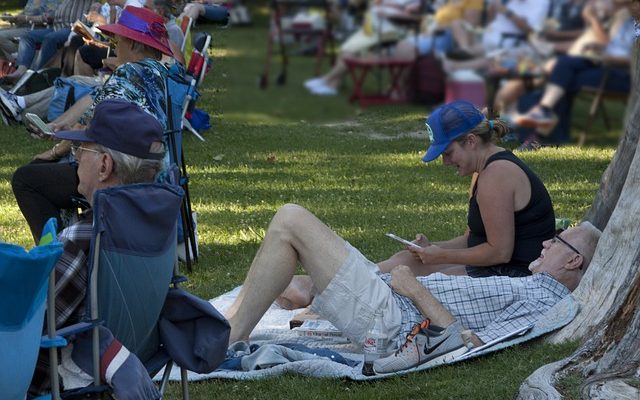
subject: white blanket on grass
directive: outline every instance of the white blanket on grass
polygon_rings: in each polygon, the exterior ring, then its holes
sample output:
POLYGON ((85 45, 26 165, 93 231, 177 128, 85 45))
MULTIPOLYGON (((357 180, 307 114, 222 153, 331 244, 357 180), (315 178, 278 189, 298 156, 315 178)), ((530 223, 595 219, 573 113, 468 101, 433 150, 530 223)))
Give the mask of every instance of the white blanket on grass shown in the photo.
MULTIPOLYGON (((348 378, 354 380, 365 380, 378 379, 396 375, 400 375, 432 368, 427 364, 390 374, 380 374, 372 377, 361 375, 362 362, 352 367, 339 363, 323 357, 318 358, 289 362, 266 369, 247 371, 225 370, 217 370, 208 374, 187 373, 189 380, 203 380, 213 378, 244 380, 258 379, 290 373, 321 378, 348 378)), ((293 316, 303 311, 303 309, 291 310, 285 310, 274 304, 270 308, 250 336, 250 343, 255 344, 299 343, 311 348, 326 348, 337 352, 346 358, 362 361, 362 356, 359 345, 354 344, 343 338, 329 337, 313 337, 301 336, 289 329, 289 322, 293 316)), ((530 340, 565 326, 574 318, 578 311, 578 305, 573 297, 569 295, 545 313, 535 326, 525 334, 503 342, 498 343, 477 353, 469 358, 476 357, 530 340)), ((231 291, 209 301, 222 313, 230 306, 239 293, 240 286, 231 291)), ((179 368, 175 367, 171 372, 171 380, 180 380, 179 368)), ((162 370, 156 378, 161 376, 162 370)))

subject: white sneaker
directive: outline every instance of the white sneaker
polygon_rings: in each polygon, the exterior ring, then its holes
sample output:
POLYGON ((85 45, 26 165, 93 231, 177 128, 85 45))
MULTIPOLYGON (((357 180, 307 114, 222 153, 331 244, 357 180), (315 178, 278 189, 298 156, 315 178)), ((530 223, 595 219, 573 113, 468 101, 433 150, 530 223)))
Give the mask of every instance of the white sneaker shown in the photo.
POLYGON ((375 373, 390 373, 415 367, 426 363, 433 366, 450 362, 459 356, 467 352, 468 350, 460 334, 462 330, 462 325, 457 320, 448 327, 437 332, 427 327, 426 320, 420 324, 416 324, 399 350, 385 358, 374 360, 374 369, 375 373))
POLYGON ((322 96, 333 96, 337 95, 337 90, 334 88, 324 83, 323 83, 309 89, 311 93, 312 94, 322 96))
POLYGON ((323 78, 321 77, 317 77, 319 78, 313 78, 305 81, 304 84, 305 88, 309 89, 307 90, 313 90, 311 89, 320 85, 324 85, 325 83, 323 78))

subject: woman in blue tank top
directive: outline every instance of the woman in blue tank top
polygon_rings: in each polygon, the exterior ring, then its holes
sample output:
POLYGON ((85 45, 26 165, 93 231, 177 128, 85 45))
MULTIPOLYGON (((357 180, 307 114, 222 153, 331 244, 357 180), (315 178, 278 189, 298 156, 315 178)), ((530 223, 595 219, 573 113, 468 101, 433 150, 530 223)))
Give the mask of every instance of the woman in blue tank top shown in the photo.
POLYGON ((465 233, 450 240, 439 242, 430 242, 423 234, 418 234, 415 241, 420 247, 410 247, 379 263, 380 271, 387 272, 401 264, 410 266, 416 275, 425 275, 435 272, 451 274, 467 274, 473 277, 497 275, 522 276, 530 274, 528 265, 537 258, 542 248, 542 242, 553 237, 555 229, 555 217, 550 196, 543 183, 529 167, 512 153, 496 145, 493 137, 501 137, 510 130, 505 122, 498 120, 488 120, 483 113, 467 101, 454 101, 438 108, 427 118, 427 128, 433 139, 423 161, 430 162, 442 155, 443 163, 454 168, 459 176, 478 176, 472 187, 468 213, 468 227, 465 233))

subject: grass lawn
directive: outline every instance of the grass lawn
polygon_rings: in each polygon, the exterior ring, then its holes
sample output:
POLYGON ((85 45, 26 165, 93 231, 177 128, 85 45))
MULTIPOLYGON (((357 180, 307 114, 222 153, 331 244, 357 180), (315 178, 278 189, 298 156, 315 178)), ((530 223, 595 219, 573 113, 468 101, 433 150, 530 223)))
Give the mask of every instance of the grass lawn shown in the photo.
MULTIPOLYGON (((254 27, 219 29, 208 25, 197 28, 213 30, 215 63, 201 91, 199 106, 211 115, 212 129, 204 133, 205 144, 188 135, 184 141, 191 180, 190 189, 194 209, 198 212, 201 258, 189 276, 188 289, 205 298, 215 297, 241 283, 273 213, 282 205, 291 201, 306 206, 374 261, 400 250, 398 244, 382 235, 390 231, 407 238, 421 231, 434 240, 447 239, 465 230, 468 178, 458 177, 438 161, 426 166, 420 160, 427 144, 423 125, 426 107, 414 105, 360 109, 346 102, 347 85, 338 97, 314 97, 306 93, 301 83, 313 72, 311 58, 291 57, 287 86, 274 85, 279 63, 272 63, 271 86, 263 91, 256 87, 266 50, 266 9, 254 9, 254 27)), ((315 379, 289 376, 254 382, 209 381, 190 384, 193 399, 228 398, 393 398, 512 399, 523 379, 540 366, 572 353, 576 343, 554 346, 535 341, 480 359, 409 376, 370 383, 315 379)), ((586 147, 545 148, 537 152, 519 154, 545 181, 553 199, 557 215, 577 222, 590 206, 601 176, 612 156, 621 128, 608 133, 599 125, 592 129, 586 147)), ((29 231, 14 201, 9 182, 16 167, 29 161, 32 156, 53 144, 31 139, 21 127, 0 127, 0 239, 31 247, 29 231)), ((585 114, 586 103, 577 103, 576 126, 585 114)), ((172 384, 167 398, 178 398, 178 385, 172 384)), ((613 113, 620 120, 620 107, 613 113)))

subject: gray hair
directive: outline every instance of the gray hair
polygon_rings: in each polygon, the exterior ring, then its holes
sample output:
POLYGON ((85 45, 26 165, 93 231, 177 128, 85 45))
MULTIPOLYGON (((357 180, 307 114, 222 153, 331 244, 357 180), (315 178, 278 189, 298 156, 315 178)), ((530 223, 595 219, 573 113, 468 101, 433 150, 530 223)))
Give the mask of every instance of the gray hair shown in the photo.
MULTIPOLYGON (((97 144, 96 150, 109 154, 113 161, 113 173, 123 185, 129 184, 140 183, 153 182, 163 167, 163 160, 145 159, 137 157, 111 149, 101 145, 97 144)), ((161 142, 154 142, 151 147, 151 152, 161 154, 164 152, 164 144, 161 142)))
POLYGON ((589 221, 582 221, 577 227, 581 229, 583 233, 580 237, 579 243, 575 244, 580 251, 583 257, 583 262, 582 266, 584 271, 589 265, 595 252, 597 245, 602 234, 602 232, 589 221))

